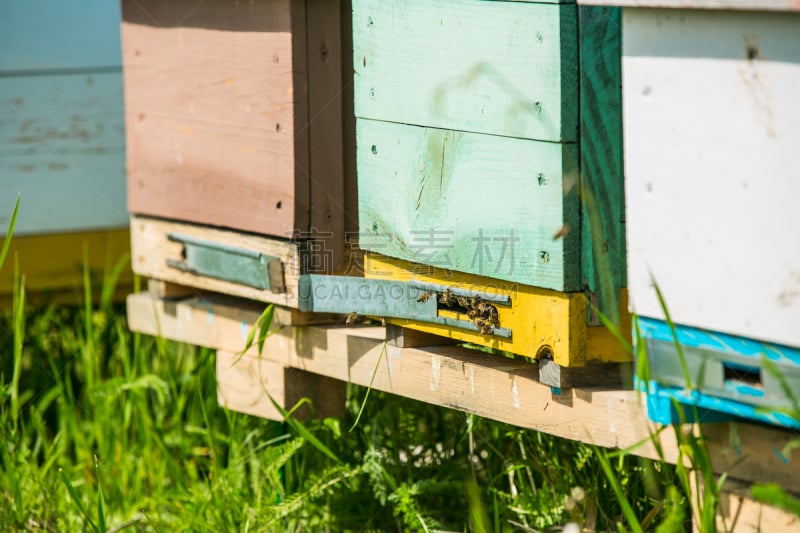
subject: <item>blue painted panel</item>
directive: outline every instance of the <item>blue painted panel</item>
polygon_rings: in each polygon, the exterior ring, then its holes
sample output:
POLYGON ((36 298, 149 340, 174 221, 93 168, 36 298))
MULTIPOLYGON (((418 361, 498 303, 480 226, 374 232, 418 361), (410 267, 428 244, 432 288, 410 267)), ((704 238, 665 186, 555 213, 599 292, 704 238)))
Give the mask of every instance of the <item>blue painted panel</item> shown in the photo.
POLYGON ((125 200, 125 147, 122 89, 122 82, 120 73, 95 73, 88 72, 68 75, 40 75, 0 78, 0 236, 5 231, 17 192, 22 192, 22 202, 16 231, 22 234, 85 230, 128 226, 125 200))
MULTIPOLYGON (((780 411, 771 411, 741 402, 712 396, 699 391, 694 391, 673 387, 666 387, 654 382, 649 382, 647 389, 647 400, 648 416, 652 421, 663 424, 675 424, 683 421, 707 423, 738 420, 747 420, 782 426, 796 429, 800 429, 800 421, 780 411), (699 415, 695 418, 692 406, 696 406, 699 415)), ((645 388, 639 384, 640 390, 645 388)))
MULTIPOLYGON (((686 326, 676 325, 676 331, 678 340, 682 345, 712 350, 719 352, 752 357, 758 359, 765 356, 772 361, 800 365, 800 349, 726 334, 708 331, 686 326)), ((643 337, 655 339, 671 343, 675 341, 671 330, 666 322, 645 317, 638 317, 638 323, 643 337)))
POLYGON ((20 71, 107 67, 121 67, 120 27, 120 2, 111 0, 3 0, 0 4, 0 71, 20 71))

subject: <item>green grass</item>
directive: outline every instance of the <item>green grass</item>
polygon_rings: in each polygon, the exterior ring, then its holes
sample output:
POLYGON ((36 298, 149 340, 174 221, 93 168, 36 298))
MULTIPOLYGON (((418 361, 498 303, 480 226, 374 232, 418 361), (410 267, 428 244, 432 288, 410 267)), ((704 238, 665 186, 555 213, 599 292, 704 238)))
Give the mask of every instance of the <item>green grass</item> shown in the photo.
MULTIPOLYGON (((125 325, 125 308, 111 303, 108 286, 96 306, 31 308, 25 305, 24 277, 19 276, 15 307, 0 314, 0 436, 3 474, 0 478, 0 529, 39 531, 273 531, 388 531, 445 529, 455 531, 534 531, 575 522, 600 530, 615 529, 629 515, 654 523, 663 513, 661 479, 669 486, 674 468, 628 456, 613 457, 614 483, 603 474, 605 456, 590 446, 485 420, 478 417, 373 391, 350 386, 347 417, 286 424, 266 421, 220 409, 216 402, 214 355, 211 351, 131 333, 125 325), (623 489, 626 499, 617 498, 616 485, 623 489), (644 483, 655 473, 658 483, 644 483)), ((87 303, 95 296, 87 289, 87 303)))
MULTIPOLYGON (((681 448, 693 468, 678 467, 498 423, 471 415, 349 385, 346 418, 299 422, 286 413, 286 423, 271 422, 225 410, 217 405, 214 352, 129 332, 124 307, 111 302, 114 285, 125 263, 108 273, 99 295, 94 294, 87 272, 81 307, 28 307, 22 274, 15 275, 14 307, 0 313, 0 531, 475 531, 555 531, 569 523, 594 531, 683 531, 693 516, 688 496, 691 476, 700 476, 707 490, 699 494, 694 519, 704 531, 714 531, 720 493, 701 435, 682 435, 681 448)), ((759 498, 794 510, 797 504, 775 486, 760 487, 759 498)), ((268 306, 246 343, 261 347, 270 325, 272 308, 268 306)), ((0 251, 1 264, 9 238, 0 251)))

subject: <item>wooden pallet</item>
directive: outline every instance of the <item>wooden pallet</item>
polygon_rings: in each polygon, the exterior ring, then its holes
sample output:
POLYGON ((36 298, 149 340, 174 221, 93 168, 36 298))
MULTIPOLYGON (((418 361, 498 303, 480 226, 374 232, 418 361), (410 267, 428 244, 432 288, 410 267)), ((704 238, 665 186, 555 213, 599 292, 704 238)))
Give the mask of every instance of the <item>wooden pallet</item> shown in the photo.
MULTIPOLYGON (((275 411, 257 397, 264 381, 258 374, 258 360, 376 389, 562 437, 617 449, 635 447, 632 452, 650 458, 659 457, 649 437, 658 427, 648 421, 642 397, 636 391, 597 385, 575 386, 556 395, 550 387, 539 382, 539 369, 537 364, 495 356, 453 345, 409 347, 424 340, 409 338, 405 348, 386 342, 387 330, 382 326, 302 325, 303 315, 294 311, 281 311, 276 317, 275 333, 267 338, 262 355, 252 348, 242 356, 235 379, 220 379, 221 394, 228 407, 260 416, 275 417, 275 411)), ((231 300, 221 303, 198 297, 175 300, 158 299, 145 292, 128 298, 128 319, 131 330, 217 349, 230 354, 239 354, 264 305, 231 300)), ((800 462, 779 453, 796 434, 784 430, 741 423, 725 423, 704 426, 716 472, 732 469, 731 475, 747 482, 770 480, 791 491, 800 492, 800 462)), ((657 435, 666 460, 674 462, 679 457, 674 434, 670 427, 657 435)))

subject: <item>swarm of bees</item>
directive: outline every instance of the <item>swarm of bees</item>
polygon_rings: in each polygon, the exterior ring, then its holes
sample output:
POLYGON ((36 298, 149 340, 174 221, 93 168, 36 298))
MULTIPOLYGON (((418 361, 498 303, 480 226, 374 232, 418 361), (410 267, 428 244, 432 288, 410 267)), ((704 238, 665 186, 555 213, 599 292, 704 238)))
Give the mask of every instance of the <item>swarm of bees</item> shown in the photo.
MULTIPOLYGON (((470 297, 456 296, 448 288, 442 293, 438 293, 438 303, 448 307, 453 307, 457 305, 467 311, 467 315, 483 335, 491 334, 495 328, 499 326, 498 312, 496 307, 484 301, 478 296, 470 297)), ((425 293, 417 299, 424 302, 430 297, 430 293, 425 293)))

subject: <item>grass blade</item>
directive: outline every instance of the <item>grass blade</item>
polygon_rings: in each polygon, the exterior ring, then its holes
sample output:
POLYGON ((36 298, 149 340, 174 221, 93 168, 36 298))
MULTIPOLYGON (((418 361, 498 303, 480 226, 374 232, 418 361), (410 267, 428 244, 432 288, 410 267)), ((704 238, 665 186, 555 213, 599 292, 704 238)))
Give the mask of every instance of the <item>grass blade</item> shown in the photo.
POLYGON ((67 477, 62 468, 59 468, 59 474, 67 490, 79 511, 86 521, 91 530, 92 530, 96 533, 101 533, 98 527, 91 518, 88 513, 71 482, 67 477))
POLYGON ((349 430, 350 433, 356 428, 360 419, 364 409, 371 390, 381 361, 384 353, 386 350, 386 341, 384 341, 380 352, 375 364, 368 387, 363 400, 360 407, 355 420, 353 424, 349 430))
POLYGON ((20 202, 20 195, 18 194, 12 214, 7 232, 3 244, 2 249, 0 249, 0 268, 2 268, 8 252, 10 248, 19 208, 20 202))

